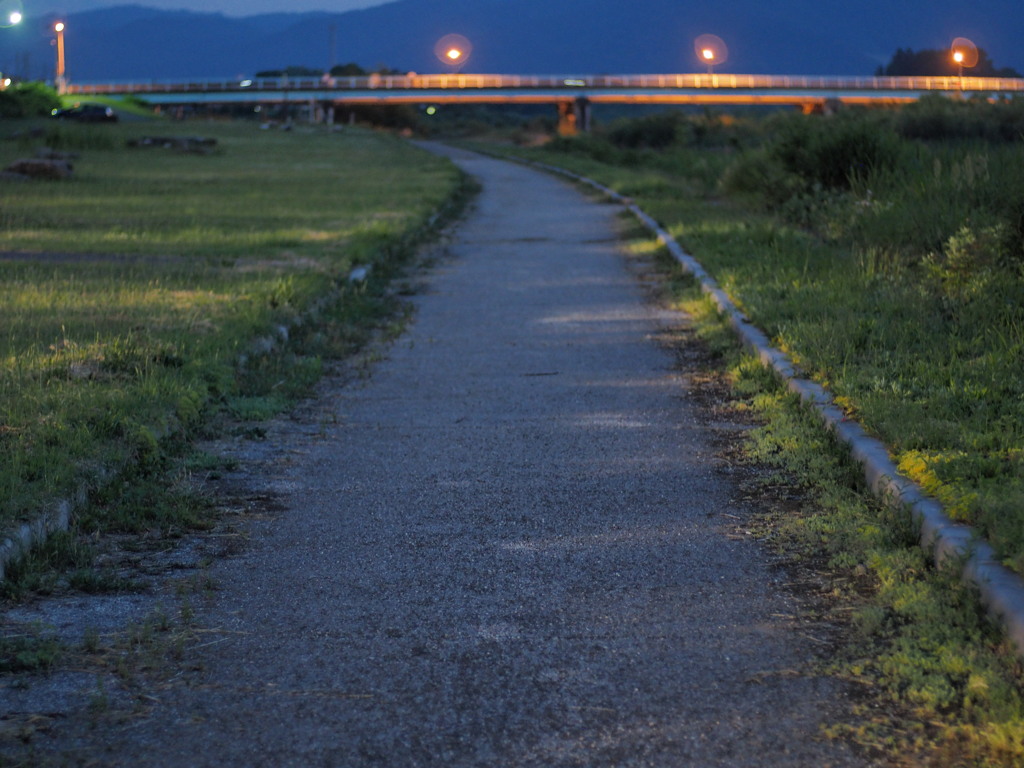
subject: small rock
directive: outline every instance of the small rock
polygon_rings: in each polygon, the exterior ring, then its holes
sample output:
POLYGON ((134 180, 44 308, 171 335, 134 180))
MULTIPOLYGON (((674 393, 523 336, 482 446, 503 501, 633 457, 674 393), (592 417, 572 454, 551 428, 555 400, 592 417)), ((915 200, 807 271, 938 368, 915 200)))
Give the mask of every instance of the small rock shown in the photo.
POLYGON ((65 160, 34 158, 16 160, 5 169, 5 173, 12 173, 35 179, 63 180, 71 177, 73 170, 71 163, 65 160))
POLYGON ((351 283, 364 282, 367 278, 369 274, 370 268, 369 266, 363 266, 355 268, 351 271, 348 277, 348 281, 351 283))

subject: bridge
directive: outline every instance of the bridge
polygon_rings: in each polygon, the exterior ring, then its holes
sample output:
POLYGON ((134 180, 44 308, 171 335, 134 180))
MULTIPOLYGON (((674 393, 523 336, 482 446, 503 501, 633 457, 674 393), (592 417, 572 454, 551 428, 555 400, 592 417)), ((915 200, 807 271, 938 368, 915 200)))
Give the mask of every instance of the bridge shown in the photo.
POLYGON ((63 93, 83 97, 99 95, 135 95, 154 105, 164 107, 207 104, 309 104, 311 113, 332 121, 336 105, 485 103, 496 104, 554 104, 558 108, 560 133, 567 134, 589 129, 591 104, 754 105, 793 106, 808 112, 825 111, 838 104, 898 104, 916 100, 929 93, 939 93, 993 97, 1024 94, 1024 79, 945 76, 921 77, 836 77, 723 74, 686 74, 545 76, 468 74, 443 74, 421 75, 411 73, 403 75, 372 75, 364 77, 276 78, 232 80, 194 80, 115 83, 67 84, 63 93))

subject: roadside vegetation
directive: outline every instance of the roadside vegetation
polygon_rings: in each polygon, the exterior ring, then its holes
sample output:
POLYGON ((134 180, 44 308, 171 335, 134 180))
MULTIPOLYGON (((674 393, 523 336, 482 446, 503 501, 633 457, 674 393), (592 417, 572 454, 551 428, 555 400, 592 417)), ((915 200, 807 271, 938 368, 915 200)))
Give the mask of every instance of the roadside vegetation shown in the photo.
MULTIPOLYGON (((176 482, 192 470, 191 439, 210 433, 219 413, 254 421, 285 409, 319 377, 326 359, 348 355, 392 317, 399 301, 387 289, 388 281, 466 193, 466 182, 454 167, 393 137, 356 128, 333 134, 322 130, 262 131, 254 124, 136 122, 95 126, 28 121, 4 125, 15 137, 0 139, 0 168, 43 147, 75 152, 73 177, 63 181, 0 180, 0 342, 0 530, 33 518, 49 503, 84 489, 92 503, 76 522, 80 533, 155 531, 167 537, 210 524, 209 505, 176 482), (130 146, 147 135, 173 138, 198 135, 209 140, 199 152, 164 146, 130 146), (369 268, 365 281, 347 279, 355 267, 369 268)), ((88 566, 88 551, 62 539, 36 558, 55 562, 72 575, 88 566)), ((3 587, 8 598, 49 584, 37 565, 13 566, 3 587)), ((117 581, 96 574, 77 577, 86 592, 117 581)))
MULTIPOLYGON (((935 98, 895 111, 847 110, 831 116, 779 114, 758 118, 670 113, 612 123, 592 135, 551 141, 544 149, 511 151, 589 176, 636 200, 709 270, 757 325, 810 376, 833 390, 843 408, 887 444, 902 469, 943 502, 952 516, 975 526, 1017 572, 1024 572, 1024 180, 1024 102, 966 102, 935 98)), ((863 692, 859 725, 840 732, 907 765, 1019 765, 1024 758, 1024 682, 1020 662, 955 572, 931 568, 905 515, 866 496, 859 474, 822 434, 815 421, 753 361, 739 355, 695 286, 681 279, 677 300, 700 320, 701 332, 722 354, 742 403, 765 421, 749 443, 750 456, 809 488, 803 510, 764 521, 762 532, 798 562, 820 570, 848 632, 832 668, 863 692)))

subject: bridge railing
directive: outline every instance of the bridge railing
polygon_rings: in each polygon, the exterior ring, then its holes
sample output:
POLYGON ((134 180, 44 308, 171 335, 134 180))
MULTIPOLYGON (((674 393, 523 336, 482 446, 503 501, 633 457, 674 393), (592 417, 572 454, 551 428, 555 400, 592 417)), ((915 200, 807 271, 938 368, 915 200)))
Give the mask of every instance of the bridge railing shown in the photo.
POLYGON ((77 95, 132 94, 188 92, 301 91, 330 91, 476 89, 704 89, 764 89, 918 91, 1024 92, 1024 79, 943 76, 925 77, 845 77, 725 74, 662 74, 640 75, 552 76, 461 74, 421 75, 411 73, 404 75, 372 75, 364 77, 274 78, 234 80, 196 80, 68 84, 67 93, 77 95))

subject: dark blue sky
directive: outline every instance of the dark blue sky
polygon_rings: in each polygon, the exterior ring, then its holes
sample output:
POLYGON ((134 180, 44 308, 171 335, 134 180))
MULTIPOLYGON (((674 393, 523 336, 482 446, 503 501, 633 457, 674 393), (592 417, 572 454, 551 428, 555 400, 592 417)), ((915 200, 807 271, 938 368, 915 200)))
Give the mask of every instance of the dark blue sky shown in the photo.
POLYGON ((383 4, 392 0, 20 0, 30 14, 35 15, 37 11, 60 14, 128 4, 165 9, 183 9, 208 12, 219 12, 231 16, 245 16, 268 13, 322 10, 333 12, 341 12, 383 4))
MULTIPOLYGON (((997 66, 1024 70, 1024 0, 671 0, 397 0, 395 9, 387 8, 390 0, 0 0, 2 11, 11 3, 22 3, 27 18, 131 5, 222 14, 234 18, 285 12, 367 10, 349 15, 338 37, 338 59, 424 71, 438 66, 431 52, 436 37, 454 31, 471 38, 476 48, 469 67, 482 72, 688 72, 703 65, 693 57, 693 40, 698 34, 713 33, 724 39, 731 53, 719 72, 866 75, 888 62, 898 47, 946 49, 955 37, 968 37, 988 53, 997 66)), ((137 14, 116 12, 97 15, 89 32, 70 42, 77 54, 76 72, 80 77, 105 79, 122 76, 173 77, 184 74, 190 61, 203 70, 188 75, 220 77, 283 64, 328 65, 328 35, 314 20, 291 32, 292 23, 265 17, 246 26, 275 25, 259 39, 229 24, 210 22, 207 29, 221 29, 223 60, 214 60, 203 31, 139 30, 118 21, 137 14), (133 35, 145 37, 153 55, 131 62, 125 46, 133 35), (179 55, 182 45, 195 49, 185 60, 179 55), (166 53, 170 62, 156 66, 160 53, 166 53)), ((41 42, 31 60, 38 70, 49 58, 41 42)), ((0 66, 15 48, 11 40, 0 48, 0 66)))

